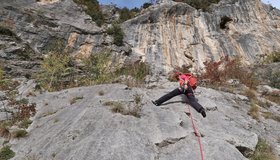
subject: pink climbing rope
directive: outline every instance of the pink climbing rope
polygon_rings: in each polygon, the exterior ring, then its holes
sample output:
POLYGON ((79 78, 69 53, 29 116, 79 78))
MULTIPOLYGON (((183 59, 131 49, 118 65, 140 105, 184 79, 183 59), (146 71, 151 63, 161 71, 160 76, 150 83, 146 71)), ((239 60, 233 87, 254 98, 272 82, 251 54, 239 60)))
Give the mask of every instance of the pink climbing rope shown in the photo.
POLYGON ((195 134, 198 138, 198 142, 200 149, 201 159, 204 160, 203 152, 202 147, 202 145, 200 139, 201 135, 199 135, 197 129, 196 129, 194 121, 192 115, 191 110, 189 105, 188 104, 188 108, 189 110, 190 116, 192 123, 192 124, 195 134))

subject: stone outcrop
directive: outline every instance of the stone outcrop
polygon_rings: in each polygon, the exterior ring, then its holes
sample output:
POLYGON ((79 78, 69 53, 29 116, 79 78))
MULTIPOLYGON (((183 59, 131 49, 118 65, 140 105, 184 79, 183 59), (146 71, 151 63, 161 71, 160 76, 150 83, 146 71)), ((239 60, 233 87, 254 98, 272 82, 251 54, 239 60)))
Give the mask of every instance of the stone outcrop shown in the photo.
MULTIPOLYGON (((125 22, 122 27, 126 35, 124 46, 119 47, 113 44, 113 38, 106 34, 106 27, 110 26, 106 24, 100 28, 91 19, 80 7, 71 0, 67 1, 55 0, 44 0, 40 1, 30 0, 18 0, 14 1, 4 1, 0 7, 1 14, 0 21, 0 26, 7 26, 17 36, 20 41, 12 40, 1 36, 0 43, 0 61, 9 65, 5 69, 7 73, 15 75, 27 75, 37 70, 40 61, 43 55, 55 48, 60 48, 61 51, 66 50, 73 56, 81 54, 86 55, 106 50, 110 50, 116 59, 114 62, 122 63, 126 60, 131 61, 140 60, 149 62, 154 73, 165 73, 177 66, 193 66, 193 70, 198 71, 203 67, 203 62, 207 60, 217 60, 221 57, 227 55, 232 56, 242 56, 245 62, 251 63, 255 61, 258 57, 269 53, 280 48, 279 21, 280 11, 270 6, 262 4, 260 0, 250 0, 246 1, 238 0, 222 1, 218 4, 213 4, 210 10, 206 12, 196 9, 184 3, 179 3, 168 0, 160 1, 148 8, 143 10, 134 18, 125 22), (24 53, 19 53, 34 58, 31 60, 26 60, 17 52, 24 52, 25 48, 31 49, 24 53)), ((117 9, 113 6, 103 6, 103 11, 106 16, 107 22, 112 22, 118 18, 117 9)))
POLYGON ((0 38, 0 61, 6 64, 7 68, 5 68, 6 73, 16 76, 23 75, 34 72, 34 70, 38 70, 39 63, 43 56, 51 51, 61 52, 66 51, 73 56, 82 55, 87 55, 110 50, 114 56, 121 61, 130 53, 130 47, 126 44, 119 47, 113 44, 113 38, 105 33, 105 28, 98 27, 92 20, 91 17, 84 12, 81 7, 80 7, 71 0, 64 1, 56 0, 45 0, 41 1, 29 0, 18 0, 14 1, 7 1, 1 2, 0 10, 1 14, 0 21, 0 26, 4 26, 12 31, 15 36, 18 40, 11 39, 14 37, 5 36, 0 38), (19 54, 27 54, 31 59, 18 57, 19 54), (24 63, 29 63, 29 66, 25 66, 21 65, 22 68, 16 66, 24 63), (23 50, 28 47, 29 50, 25 52, 23 50), (25 71, 22 71, 24 67, 25 71))
MULTIPOLYGON (((132 88, 118 84, 76 88, 50 93, 36 93, 35 95, 27 97, 31 103, 37 103, 37 113, 32 119, 33 122, 27 130, 29 135, 24 138, 10 140, 13 151, 17 152, 14 159, 35 158, 44 160, 53 159, 100 159, 128 160, 135 159, 156 159, 177 160, 186 159, 195 160, 200 159, 200 155, 198 143, 192 127, 188 109, 185 103, 185 97, 176 97, 159 107, 154 106, 151 101, 174 88, 178 84, 167 82, 159 88, 150 89, 132 88), (113 104, 116 102, 125 108, 138 106, 141 109, 135 110, 139 116, 127 115, 121 110, 117 113, 112 112, 111 109, 115 105, 110 106, 105 104, 113 104), (135 97, 141 97, 136 101, 135 97)), ((276 120, 266 119, 260 114, 260 119, 257 121, 253 119, 247 114, 250 108, 250 104, 248 98, 244 96, 236 94, 232 94, 205 88, 199 87, 196 93, 196 96, 200 103, 206 108, 207 114, 207 118, 202 118, 202 116, 192 109, 191 110, 197 128, 202 137, 201 138, 205 159, 225 160, 223 159, 239 160, 244 159, 254 151, 259 137, 267 139, 274 149, 280 156, 280 147, 277 139, 279 134, 280 123, 276 120)), ((34 86, 30 81, 18 88, 22 98, 32 92, 34 86)), ((280 114, 279 105, 271 103, 269 108, 261 108, 260 112, 272 112, 276 115, 280 114)))
POLYGON ((21 39, 15 35, 11 35, 7 34, 8 35, 1 35, 0 38, 0 67, 4 69, 5 70, 7 75, 12 76, 10 75, 17 77, 17 76, 21 76, 30 77, 32 73, 37 72, 40 64, 39 59, 40 61, 40 56, 36 54, 29 44, 25 42, 21 39))
MULTIPOLYGON (((223 0, 218 4, 213 4, 208 12, 204 12, 196 9, 184 3, 179 3, 169 0, 159 1, 154 5, 141 11, 141 14, 134 18, 125 22, 122 27, 126 35, 124 46, 119 47, 113 44, 113 38, 105 33, 107 24, 100 28, 92 21, 90 16, 86 15, 83 10, 72 1, 50 0, 34 1, 36 0, 18 0, 14 1, 3 1, 0 7, 1 14, 0 21, 1 26, 4 25, 9 27, 21 42, 1 36, 0 43, 0 60, 4 63, 9 64, 5 70, 10 74, 17 75, 28 75, 28 73, 38 70, 38 66, 43 54, 47 54, 52 48, 60 48, 65 49, 73 56, 81 54, 87 55, 105 50, 110 50, 118 60, 112 60, 122 62, 126 60, 140 60, 149 62, 154 73, 165 73, 177 66, 193 66, 194 71, 199 71, 203 66, 203 62, 207 60, 217 60, 221 57, 226 55, 233 56, 242 56, 245 62, 251 63, 255 61, 258 57, 269 53, 280 48, 279 37, 279 19, 280 11, 268 5, 262 4, 260 0, 250 0, 246 1, 238 0, 231 0, 227 1, 223 0), (34 59, 26 60, 17 52, 24 52, 25 48, 31 49, 26 54, 34 59), (131 47, 133 52, 130 55, 131 47)), ((116 20, 119 16, 114 6, 102 6, 108 22, 116 20)))
POLYGON ((161 3, 154 5, 142 12, 143 14, 122 24, 126 34, 126 41, 132 46, 133 54, 141 56, 142 60, 152 63, 156 72, 169 72, 174 66, 193 65, 196 71, 200 70, 203 66, 203 62, 207 60, 219 60, 221 56, 229 55, 230 57, 237 56, 241 56, 246 63, 252 63, 256 61, 259 56, 271 53, 272 51, 280 49, 280 11, 275 8, 264 4, 259 0, 249 0, 245 1, 241 0, 221 0, 219 4, 213 4, 208 12, 204 12, 196 9, 184 3, 178 3, 168 0, 161 3))

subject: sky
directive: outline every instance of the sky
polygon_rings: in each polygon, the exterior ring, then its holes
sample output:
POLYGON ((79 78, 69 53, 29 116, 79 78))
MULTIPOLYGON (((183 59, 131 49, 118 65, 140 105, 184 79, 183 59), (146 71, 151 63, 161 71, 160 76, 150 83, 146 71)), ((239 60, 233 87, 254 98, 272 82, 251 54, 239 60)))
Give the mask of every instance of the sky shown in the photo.
POLYGON ((280 9, 280 0, 262 0, 264 3, 269 4, 270 4, 275 7, 279 9, 280 9))
MULTIPOLYGON (((126 7, 130 9, 134 8, 135 7, 140 8, 143 4, 147 2, 151 2, 151 0, 98 0, 99 2, 99 4, 111 4, 111 3, 115 4, 119 7, 121 8, 126 7)), ((280 9, 280 0, 261 0, 265 3, 270 4, 275 7, 279 9, 280 9)))

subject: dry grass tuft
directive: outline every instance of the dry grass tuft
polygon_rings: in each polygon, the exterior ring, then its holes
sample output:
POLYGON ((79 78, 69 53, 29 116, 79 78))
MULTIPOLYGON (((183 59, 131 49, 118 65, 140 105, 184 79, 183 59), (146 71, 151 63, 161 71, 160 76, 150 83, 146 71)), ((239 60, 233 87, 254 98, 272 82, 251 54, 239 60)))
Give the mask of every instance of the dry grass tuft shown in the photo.
POLYGON ((259 140, 257 144, 256 148, 253 155, 250 158, 250 160, 277 160, 277 157, 275 153, 273 153, 272 147, 263 139, 259 138, 259 140))
POLYGON ((251 102, 251 107, 248 112, 249 115, 254 119, 259 120, 259 109, 258 105, 257 105, 253 102, 251 102))

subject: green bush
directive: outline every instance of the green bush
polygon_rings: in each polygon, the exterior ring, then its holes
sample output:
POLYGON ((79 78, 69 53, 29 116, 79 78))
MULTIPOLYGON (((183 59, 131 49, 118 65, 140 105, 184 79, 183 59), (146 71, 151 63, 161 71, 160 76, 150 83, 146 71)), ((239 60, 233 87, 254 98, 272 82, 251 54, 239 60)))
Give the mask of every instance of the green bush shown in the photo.
POLYGON ((67 88, 88 85, 108 83, 112 82, 112 75, 113 75, 110 62, 111 62, 111 54, 108 52, 101 52, 99 53, 91 54, 91 56, 86 58, 80 58, 83 64, 79 68, 72 62, 75 60, 65 53, 60 54, 56 53, 51 53, 42 61, 41 66, 41 72, 36 76, 36 80, 39 86, 41 86, 36 88, 42 89, 43 88, 49 91, 56 91, 67 88))
POLYGON ((74 2, 81 6, 88 15, 92 17, 93 21, 97 22, 96 23, 99 27, 103 25, 101 24, 104 24, 105 20, 104 16, 100 8, 99 2, 96 0, 74 0, 74 2))
POLYGON ((15 156, 15 152, 13 152, 10 148, 10 146, 3 146, 5 147, 1 148, 0 153, 0 160, 7 160, 13 158, 15 156))
MULTIPOLYGON (((88 81, 90 82, 92 81, 95 83, 93 84, 98 84, 107 83, 111 81, 112 74, 110 69, 110 65, 109 63, 111 59, 111 54, 108 52, 104 52, 100 53, 93 54, 88 58, 84 59, 83 61, 85 65, 83 68, 87 76, 86 75, 86 80, 83 81, 88 81)), ((89 82, 85 82, 87 83, 89 82)))
POLYGON ((115 44, 118 46, 122 46, 123 44, 124 33, 120 25, 115 23, 110 27, 108 28, 106 32, 108 33, 106 34, 112 35, 114 39, 113 42, 115 44))
POLYGON ((141 11, 139 8, 136 7, 132 9, 131 8, 130 13, 134 16, 141 11))
POLYGON ((32 122, 29 118, 24 118, 20 123, 19 121, 18 127, 22 128, 27 129, 32 122))
POLYGON ((188 4, 193 7, 197 9, 202 9, 204 11, 209 11, 210 9, 209 7, 212 5, 210 4, 217 3, 221 0, 174 0, 172 1, 179 2, 183 2, 188 4))
POLYGON ((115 81, 126 85, 129 87, 143 87, 145 84, 145 80, 146 76, 150 74, 150 66, 146 63, 138 61, 137 62, 124 64, 125 65, 121 67, 116 70, 116 74, 120 79, 117 80, 119 81, 115 81))
POLYGON ((253 155, 250 158, 250 160, 277 160, 277 156, 273 153, 271 146, 263 139, 259 138, 256 148, 253 155))
POLYGON ((119 18, 119 23, 121 23, 134 17, 135 17, 135 15, 139 12, 141 11, 137 8, 136 8, 129 10, 129 9, 125 7, 119 10, 120 17, 119 18))
POLYGON ((132 63, 124 65, 124 66, 117 71, 117 74, 120 75, 129 75, 136 79, 138 81, 144 82, 146 76, 150 74, 151 70, 150 72, 150 66, 146 63, 138 61, 133 63, 132 63))
POLYGON ((63 79, 66 75, 71 74, 71 68, 69 68, 69 66, 70 60, 71 60, 69 55, 62 53, 64 54, 55 53, 51 53, 45 58, 44 59, 41 64, 41 68, 42 70, 37 77, 37 81, 40 83, 41 87, 42 87, 50 91, 58 90, 64 87, 63 79))
POLYGON ((149 2, 145 3, 144 3, 141 8, 145 9, 151 6, 153 4, 151 3, 147 3, 149 2))
POLYGON ((266 63, 271 63, 280 62, 280 51, 275 51, 273 52, 266 57, 264 61, 266 63))
POLYGON ((120 16, 119 19, 120 23, 125 21, 133 17, 130 15, 130 12, 128 8, 125 7, 123 8, 119 11, 120 16))
POLYGON ((136 80, 144 81, 146 76, 150 74, 150 67, 147 63, 141 62, 134 64, 134 66, 132 68, 133 73, 131 74, 135 79, 136 77, 136 80))

